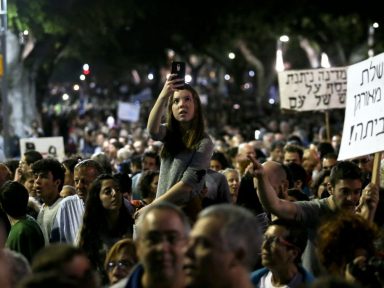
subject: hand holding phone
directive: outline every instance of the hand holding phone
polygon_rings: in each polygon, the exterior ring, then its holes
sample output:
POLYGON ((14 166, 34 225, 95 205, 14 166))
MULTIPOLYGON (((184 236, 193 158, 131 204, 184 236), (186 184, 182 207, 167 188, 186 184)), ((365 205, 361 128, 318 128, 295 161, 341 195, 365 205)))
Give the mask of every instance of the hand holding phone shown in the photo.
POLYGON ((171 74, 176 74, 176 76, 172 76, 175 78, 173 79, 179 79, 183 80, 183 84, 185 81, 185 74, 186 66, 185 62, 175 61, 173 61, 172 64, 171 70, 171 74))

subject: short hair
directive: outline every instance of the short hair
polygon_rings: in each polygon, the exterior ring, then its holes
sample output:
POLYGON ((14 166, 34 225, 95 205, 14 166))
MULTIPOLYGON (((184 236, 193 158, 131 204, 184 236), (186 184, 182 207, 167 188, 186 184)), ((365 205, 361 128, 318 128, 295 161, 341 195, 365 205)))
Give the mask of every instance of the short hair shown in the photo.
POLYGON ((104 153, 102 152, 94 154, 91 156, 91 160, 93 160, 99 163, 105 173, 111 174, 113 169, 112 168, 109 157, 104 153))
POLYGON ((30 275, 32 271, 29 263, 27 259, 21 253, 11 250, 7 248, 2 249, 7 262, 9 264, 11 277, 11 287, 18 287, 17 284, 26 277, 30 275))
POLYGON ((239 180, 239 182, 241 178, 240 173, 237 169, 231 168, 226 168, 226 169, 219 171, 219 172, 225 176, 230 173, 236 173, 238 176, 239 180))
POLYGON ((63 243, 53 243, 45 247, 36 253, 32 261, 32 265, 31 266, 33 273, 37 273, 44 272, 53 271, 61 273, 65 273, 64 269, 67 264, 70 263, 75 256, 82 256, 87 257, 83 250, 79 248, 69 244, 63 243))
POLYGON ((292 153, 296 153, 298 154, 300 159, 302 160, 303 158, 304 151, 302 147, 298 145, 292 144, 287 144, 284 148, 284 153, 287 152, 292 153))
POLYGON ((331 184, 333 188, 339 181, 340 180, 347 180, 345 179, 354 180, 358 180, 362 181, 362 175, 361 170, 357 165, 350 161, 340 161, 332 168, 330 176, 330 184, 331 184))
POLYGON ((34 163, 39 160, 43 159, 43 157, 41 153, 37 151, 33 150, 28 150, 30 151, 26 151, 23 155, 27 164, 30 165, 34 163))
POLYGON ((258 259, 258 255, 260 250, 262 238, 261 240, 262 231, 259 222, 252 212, 242 207, 226 203, 224 204, 219 204, 210 206, 199 213, 198 220, 211 217, 222 220, 223 225, 221 232, 221 237, 227 249, 231 251, 235 251, 241 248, 244 252, 243 265, 251 270, 258 259))
POLYGON ((136 239, 140 238, 143 231, 142 230, 142 226, 148 214, 154 211, 158 210, 162 210, 162 211, 166 210, 174 212, 179 218, 183 224, 184 228, 185 235, 188 235, 191 227, 190 226, 190 222, 188 218, 182 210, 177 206, 169 202, 164 201, 160 201, 160 202, 155 203, 148 206, 144 209, 144 213, 140 215, 136 223, 136 227, 135 231, 136 235, 136 239))
POLYGON ((278 148, 284 149, 284 148, 286 144, 284 141, 278 140, 276 140, 272 142, 271 146, 270 151, 274 151, 277 147, 278 148))
POLYGON ((33 164, 32 165, 32 170, 34 174, 42 172, 51 172, 53 176, 54 181, 55 180, 59 179, 61 182, 59 187, 58 187, 60 192, 64 183, 65 173, 65 169, 63 165, 57 160, 53 158, 45 158, 47 159, 42 159, 37 161, 33 164))
POLYGON ((308 231, 306 227, 296 222, 291 220, 281 219, 280 218, 271 222, 269 225, 270 226, 274 225, 283 227, 288 231, 289 235, 283 238, 293 245, 295 245, 299 250, 299 254, 296 258, 295 261, 298 265, 301 261, 301 256, 304 251, 307 244, 308 236, 308 231))
POLYGON ((26 215, 29 195, 27 189, 20 183, 16 181, 7 181, 1 186, 0 191, 0 199, 3 210, 11 217, 18 218, 26 215))
POLYGON ((108 267, 108 263, 113 259, 120 254, 124 253, 128 254, 133 263, 131 264, 136 264, 138 261, 135 244, 134 244, 133 240, 129 238, 125 238, 118 241, 109 249, 105 258, 104 267, 107 272, 108 267))
POLYGON ((146 151, 142 154, 141 159, 141 161, 145 161, 143 160, 148 157, 151 158, 155 159, 156 165, 158 167, 160 167, 160 159, 159 155, 155 152, 151 151, 146 151))
POLYGON ((91 168, 95 169, 98 173, 99 174, 105 173, 104 172, 103 167, 97 161, 90 159, 87 159, 83 160, 78 163, 77 164, 74 169, 74 171, 76 171, 80 169, 87 168, 91 168))
POLYGON ((62 162, 63 166, 65 167, 73 173, 74 171, 75 166, 82 160, 80 157, 75 157, 77 158, 70 158, 63 161, 62 162))

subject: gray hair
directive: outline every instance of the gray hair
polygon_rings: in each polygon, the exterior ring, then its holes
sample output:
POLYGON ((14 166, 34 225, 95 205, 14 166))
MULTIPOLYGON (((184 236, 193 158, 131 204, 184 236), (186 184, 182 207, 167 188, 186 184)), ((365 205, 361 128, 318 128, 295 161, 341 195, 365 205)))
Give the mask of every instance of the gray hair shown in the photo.
POLYGON ((30 265, 27 259, 21 254, 17 252, 11 250, 7 248, 6 247, 3 251, 4 253, 5 259, 10 269, 10 273, 11 287, 17 287, 18 283, 26 277, 32 273, 30 265))
POLYGON ((230 251, 242 250, 244 256, 243 261, 243 265, 249 269, 253 268, 259 256, 262 240, 262 231, 259 222, 252 212, 249 211, 245 208, 229 204, 216 204, 218 205, 213 205, 205 209, 199 213, 198 220, 211 217, 214 218, 219 219, 223 225, 220 234, 225 248, 230 251))

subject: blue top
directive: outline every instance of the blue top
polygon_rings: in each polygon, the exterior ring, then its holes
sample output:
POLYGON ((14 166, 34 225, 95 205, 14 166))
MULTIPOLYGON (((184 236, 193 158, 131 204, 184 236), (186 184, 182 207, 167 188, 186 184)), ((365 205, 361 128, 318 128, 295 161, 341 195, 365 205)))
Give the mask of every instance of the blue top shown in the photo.
MULTIPOLYGON (((251 280, 253 284, 256 288, 259 287, 260 287, 260 282, 261 278, 265 275, 270 271, 269 269, 264 267, 264 268, 259 269, 251 273, 251 280)), ((315 278, 314 277, 311 273, 306 270, 301 266, 298 266, 298 270, 299 272, 303 277, 303 283, 307 283, 308 284, 313 282, 315 278)))

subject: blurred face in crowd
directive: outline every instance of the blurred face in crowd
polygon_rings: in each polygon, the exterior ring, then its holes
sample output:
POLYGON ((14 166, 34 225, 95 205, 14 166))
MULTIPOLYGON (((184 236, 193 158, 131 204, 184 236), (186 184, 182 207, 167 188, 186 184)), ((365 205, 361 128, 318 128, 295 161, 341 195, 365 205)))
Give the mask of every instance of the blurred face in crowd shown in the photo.
POLYGON ((360 168, 362 173, 365 174, 369 174, 372 172, 373 166, 373 158, 369 155, 365 155, 367 156, 363 156, 355 158, 351 161, 354 163, 360 168))
POLYGON ((331 170, 336 164, 337 163, 337 159, 331 158, 323 158, 322 164, 322 168, 325 170, 331 170))
POLYGON ((278 225, 270 225, 267 229, 264 235, 262 246, 262 250, 261 255, 262 265, 270 269, 277 269, 279 266, 281 270, 288 265, 293 263, 298 254, 297 248, 286 240, 285 239, 289 234, 286 228, 278 225))
POLYGON ((57 199, 59 196, 59 186, 61 181, 58 179, 54 180, 53 177, 52 172, 48 171, 44 171, 46 172, 42 172, 34 173, 34 180, 35 178, 34 187, 37 194, 43 201, 43 202, 49 206, 53 204, 57 199))
POLYGON ((195 113, 195 105, 192 93, 190 91, 186 90, 176 90, 174 93, 172 100, 172 111, 173 115, 177 121, 182 122, 187 122, 191 121, 194 117, 195 113))
POLYGON ((110 283, 110 284, 114 284, 128 275, 136 263, 136 262, 128 252, 124 250, 118 253, 111 259, 110 260, 107 267, 107 273, 110 283))
POLYGON ((301 162, 299 154, 296 152, 285 152, 284 155, 284 164, 288 164, 292 162, 297 164, 301 165, 301 162))
POLYGON ((239 189, 240 183, 240 177, 238 173, 234 171, 230 171, 232 172, 227 172, 226 175, 225 174, 230 190, 231 197, 232 199, 232 203, 236 203, 239 189))
POLYGON ((341 179, 336 183, 335 187, 332 187, 331 184, 328 184, 328 189, 330 194, 333 195, 336 206, 341 209, 345 209, 354 212, 357 205, 358 205, 361 194, 362 188, 362 181, 359 179, 341 179))
POLYGON ((76 191, 77 195, 85 202, 88 192, 89 187, 93 180, 97 178, 98 174, 97 170, 91 167, 84 167, 75 169, 74 174, 74 179, 76 191))
POLYGON ((152 180, 150 186, 151 190, 151 194, 152 192, 155 196, 156 195, 159 179, 159 175, 156 175, 152 180))
POLYGON ((190 234, 189 241, 187 246, 184 269, 186 274, 186 283, 188 287, 225 287, 226 280, 226 276, 231 267, 231 264, 235 257, 235 252, 228 249, 225 239, 223 239, 221 231, 223 226, 222 220, 215 217, 206 217, 197 220, 190 234))
POLYGON ((140 227, 140 232, 136 241, 138 258, 143 265, 146 274, 144 278, 152 277, 152 279, 156 279, 167 283, 171 283, 179 279, 182 274, 183 260, 183 252, 187 239, 186 230, 182 221, 177 213, 169 209, 154 209, 144 216, 146 217, 139 223, 140 227))
POLYGON ((157 169, 156 160, 155 158, 149 157, 144 157, 143 161, 142 162, 142 170, 145 171, 150 170, 152 171, 157 169))
POLYGON ((31 169, 31 168, 30 164, 29 166, 26 160, 26 157, 23 155, 20 160, 19 163, 18 169, 19 168, 22 174, 23 173, 24 173, 31 169))
POLYGON ((35 182, 34 177, 32 173, 31 176, 27 178, 25 182, 23 184, 24 186, 27 190, 30 196, 34 197, 36 196, 36 192, 34 188, 34 180, 35 182))
POLYGON ((118 184, 115 180, 111 179, 107 179, 102 181, 101 186, 100 193, 99 195, 101 203, 104 209, 109 210, 119 210, 122 204, 123 198, 118 184))
POLYGON ((282 147, 276 147, 275 149, 270 152, 271 160, 274 161, 282 163, 284 159, 284 152, 282 147))
POLYGON ((210 169, 211 169, 218 172, 219 171, 223 169, 222 165, 221 164, 218 160, 210 160, 210 169))

